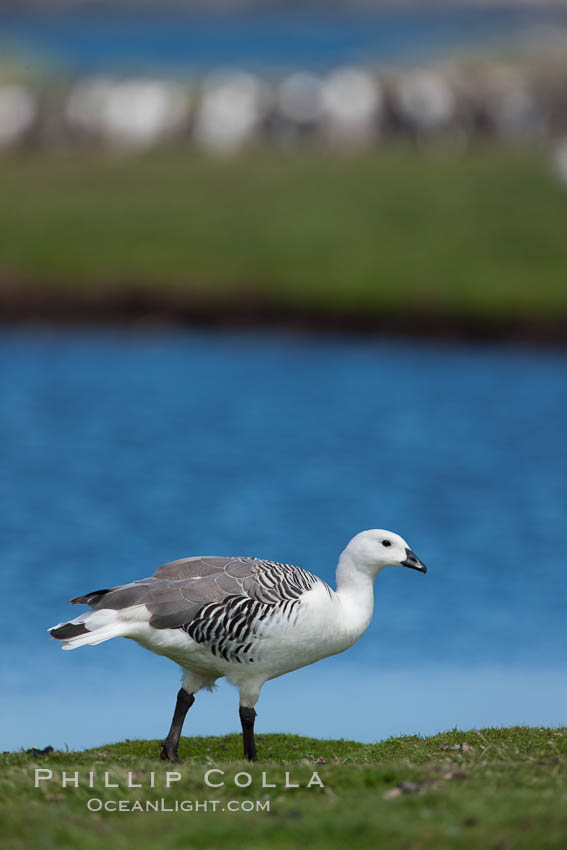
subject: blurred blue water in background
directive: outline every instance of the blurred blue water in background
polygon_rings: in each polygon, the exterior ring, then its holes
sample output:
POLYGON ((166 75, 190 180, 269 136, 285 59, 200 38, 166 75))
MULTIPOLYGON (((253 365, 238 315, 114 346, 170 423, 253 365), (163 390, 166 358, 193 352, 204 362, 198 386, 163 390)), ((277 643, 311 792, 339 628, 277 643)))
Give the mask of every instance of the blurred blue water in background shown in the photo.
POLYGON ((27 51, 73 72, 185 69, 203 71, 219 65, 246 65, 248 69, 291 68, 325 69, 341 63, 415 61, 440 51, 471 46, 484 48, 509 44, 531 34, 544 35, 567 25, 567 9, 552 5, 487 7, 481 6, 419 8, 415 7, 347 8, 331 4, 307 6, 303 8, 280 6, 197 11, 167 4, 144 8, 21 6, 11 3, 0 10, 0 44, 14 52, 27 51))
MULTIPOLYGON (((367 634, 350 652, 266 685, 259 704, 258 732, 280 730, 372 740, 391 734, 505 723, 565 723, 565 649, 567 461, 564 436, 567 411, 566 354, 515 348, 260 333, 4 330, 0 338, 2 475, 0 479, 4 709, 0 749, 50 745, 89 746, 125 737, 158 737, 166 731, 178 683, 176 666, 124 640, 63 654, 44 629, 78 611, 65 604, 71 596, 150 575, 160 563, 190 554, 244 554, 299 564, 333 582, 337 556, 350 537, 365 527, 385 527, 401 533, 431 570, 426 577, 405 569, 387 569, 377 579, 375 617, 367 634)), ((224 694, 201 695, 185 733, 214 734, 237 729, 237 691, 224 694)))

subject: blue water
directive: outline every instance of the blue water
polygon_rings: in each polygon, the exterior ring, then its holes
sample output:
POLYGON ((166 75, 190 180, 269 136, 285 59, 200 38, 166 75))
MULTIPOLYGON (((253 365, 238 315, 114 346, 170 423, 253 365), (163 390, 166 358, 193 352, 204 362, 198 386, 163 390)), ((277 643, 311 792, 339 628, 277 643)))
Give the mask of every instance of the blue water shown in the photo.
MULTIPOLYGON (((167 727, 178 682, 176 665, 123 640, 64 654, 44 630, 73 613, 66 600, 83 592, 147 576, 162 562, 190 554, 249 554, 302 565, 332 582, 337 555, 351 536, 365 527, 385 527, 401 533, 431 570, 426 576, 401 568, 385 570, 376 581, 376 612, 369 631, 350 652, 266 685, 259 704, 258 728, 374 740, 388 734, 505 723, 565 723, 567 454, 564 449, 567 414, 567 355, 516 348, 282 335, 271 333, 44 331, 3 331, 0 340, 2 474, 0 478, 4 709, 0 749, 46 745, 80 747, 127 737, 158 737, 167 727)), ((224 685, 217 694, 200 695, 186 732, 219 733, 237 729, 237 692, 224 685)))
POLYGON ((21 50, 75 72, 115 69, 124 70, 181 70, 200 71, 223 65, 243 65, 250 68, 279 70, 292 67, 322 69, 343 63, 414 61, 440 51, 471 46, 486 47, 504 44, 567 24, 567 10, 553 7, 451 8, 387 8, 350 10, 329 4, 290 9, 285 6, 216 12, 209 10, 196 11, 165 5, 147 8, 118 9, 94 7, 48 9, 19 7, 13 4, 0 10, 0 44, 17 52, 21 50))

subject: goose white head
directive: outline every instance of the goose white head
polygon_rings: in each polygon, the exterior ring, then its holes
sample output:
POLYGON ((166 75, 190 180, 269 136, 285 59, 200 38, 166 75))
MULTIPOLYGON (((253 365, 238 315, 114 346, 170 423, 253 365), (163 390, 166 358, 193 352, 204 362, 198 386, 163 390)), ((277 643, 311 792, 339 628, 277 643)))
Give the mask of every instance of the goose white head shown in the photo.
POLYGON ((423 573, 427 573, 427 568, 411 549, 405 540, 397 534, 383 529, 372 529, 361 532, 351 539, 341 556, 341 561, 346 561, 357 570, 366 574, 373 578, 386 566, 402 566, 411 568, 423 573))

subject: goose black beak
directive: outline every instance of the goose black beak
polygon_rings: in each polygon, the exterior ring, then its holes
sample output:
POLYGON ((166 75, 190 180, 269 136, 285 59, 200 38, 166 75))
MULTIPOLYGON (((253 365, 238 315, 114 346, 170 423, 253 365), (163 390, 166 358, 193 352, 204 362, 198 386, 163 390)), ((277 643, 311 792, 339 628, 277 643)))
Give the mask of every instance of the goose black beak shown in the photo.
POLYGON ((427 572, 427 568, 415 554, 410 549, 406 549, 406 559, 400 563, 402 564, 400 565, 410 568, 414 569, 421 572, 425 574, 427 572))

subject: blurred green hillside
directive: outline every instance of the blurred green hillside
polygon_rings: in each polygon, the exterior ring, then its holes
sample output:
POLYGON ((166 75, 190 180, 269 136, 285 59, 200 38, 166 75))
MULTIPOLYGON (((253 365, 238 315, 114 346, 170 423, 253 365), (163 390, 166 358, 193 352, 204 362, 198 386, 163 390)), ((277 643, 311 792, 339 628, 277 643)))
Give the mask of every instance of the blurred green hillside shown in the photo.
POLYGON ((4 754, 0 798, 3 846, 12 850, 47 847, 91 849, 112 846, 116 850, 156 848, 290 848, 307 845, 314 850, 345 846, 357 850, 381 847, 391 850, 548 850, 565 847, 567 828, 565 797, 567 738, 565 729, 516 727, 440 734, 431 738, 401 737, 366 746, 352 741, 326 741, 279 734, 258 736, 260 762, 253 766, 241 760, 241 735, 182 740, 181 754, 186 760, 178 769, 182 777, 166 788, 165 773, 173 767, 158 761, 158 741, 126 742, 80 753, 58 752, 43 756, 31 753, 4 754), (164 811, 89 811, 86 803, 94 798, 96 807, 122 799, 127 809, 137 801, 163 800, 164 811), (51 770, 53 778, 34 787, 34 769, 51 770), (61 787, 62 770, 70 777, 78 770, 79 787, 61 787), (239 787, 233 778, 243 770, 252 777, 249 787, 239 787), (210 781, 226 783, 214 789, 206 786, 204 776, 207 770, 216 769, 210 781), (176 801, 191 801, 193 811, 172 811, 176 801), (315 770, 325 786, 306 787, 315 770), (298 788, 284 789, 286 772, 298 788), (129 771, 141 788, 127 787, 129 771), (96 771, 94 787, 88 788, 88 772, 96 771), (203 802, 217 800, 217 810, 205 809, 203 802), (118 788, 104 787, 104 772, 118 788), (262 772, 272 787, 262 787, 262 772), (155 788, 148 787, 153 770, 155 788))
POLYGON ((501 322, 567 322, 567 189, 556 178, 541 151, 524 148, 481 147, 462 153, 454 149, 394 147, 354 157, 338 156, 309 148, 292 152, 260 150, 233 158, 215 159, 190 151, 165 151, 125 158, 97 153, 13 155, 0 158, 0 296, 5 306, 13 299, 30 304, 27 293, 73 300, 94 293, 100 298, 144 292, 185 305, 185 319, 202 309, 242 310, 242 304, 284 314, 305 313, 323 319, 330 316, 383 322, 400 317, 426 323, 436 316, 447 322, 469 320, 487 326, 501 322))

